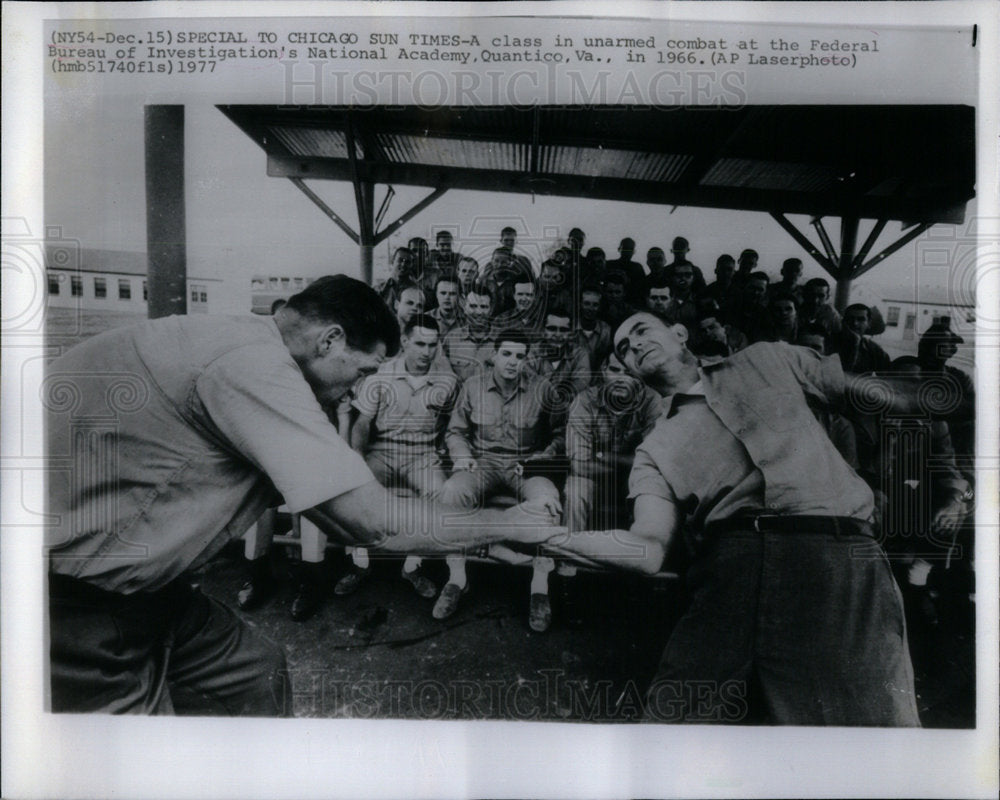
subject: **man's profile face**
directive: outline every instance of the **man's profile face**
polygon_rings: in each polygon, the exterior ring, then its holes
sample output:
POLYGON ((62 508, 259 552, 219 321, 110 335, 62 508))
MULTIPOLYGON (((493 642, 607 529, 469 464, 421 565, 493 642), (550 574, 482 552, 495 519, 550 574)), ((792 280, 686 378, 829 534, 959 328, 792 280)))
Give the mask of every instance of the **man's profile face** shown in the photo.
POLYGON ((770 308, 772 316, 775 322, 780 325, 793 325, 796 319, 796 308, 794 302, 789 299, 780 299, 773 302, 770 308))
POLYGON ((515 284, 513 297, 517 311, 525 312, 531 308, 535 295, 535 288, 533 284, 529 283, 519 283, 515 284))
POLYGON ((671 290, 667 287, 653 287, 649 289, 647 304, 650 311, 660 316, 665 316, 669 309, 672 299, 671 290))
POLYGON ((448 315, 456 309, 458 297, 458 285, 451 281, 440 281, 437 286, 436 291, 436 297, 439 308, 448 315))
POLYGON ((685 295, 690 291, 694 277, 693 269, 687 265, 681 265, 675 268, 674 277, 674 283, 676 290, 679 295, 685 295))
POLYGON ((729 282, 732 278, 735 272, 735 263, 729 259, 718 263, 715 268, 715 275, 718 281, 724 284, 729 282))
POLYGON ((652 272, 662 269, 666 264, 666 256, 664 251, 660 248, 652 248, 647 252, 646 259, 646 264, 652 272))
POLYGON ((546 315, 543 331, 543 337, 546 344, 550 350, 561 353, 568 341, 571 331, 571 322, 569 317, 558 316, 553 314, 546 315))
POLYGON ((478 323, 482 323, 487 321, 491 312, 491 299, 489 295, 470 292, 465 299, 465 308, 466 316, 471 320, 478 323))
POLYGON ((683 325, 676 324, 669 326, 649 312, 640 312, 626 319, 618 328, 614 338, 614 352, 631 373, 645 380, 658 374, 665 367, 671 366, 682 359, 685 348, 686 330, 683 325))
POLYGON ((406 289, 401 293, 397 302, 396 312, 397 318, 401 326, 406 324, 414 316, 423 313, 424 303, 424 298, 423 293, 420 289, 411 287, 406 289))
POLYGON ((499 341, 493 357, 495 375, 505 380, 512 380, 518 378, 522 371, 527 354, 527 345, 520 342, 499 341))
POLYGON ((341 332, 340 336, 329 338, 318 354, 300 364, 303 374, 320 404, 325 408, 333 408, 359 380, 375 372, 385 359, 387 350, 385 342, 379 342, 369 351, 349 347, 341 332))
POLYGON ((589 321, 596 320, 599 314, 601 305, 601 294, 591 291, 586 291, 582 293, 580 306, 581 316, 584 320, 589 321))
POLYGON ((438 347, 439 333, 435 330, 417 326, 409 334, 401 336, 401 343, 406 367, 418 373, 426 372, 436 356, 438 347))
POLYGON ((843 319, 843 323, 846 328, 859 336, 864 335, 868 328, 869 322, 867 310, 857 309, 848 309, 845 313, 843 319))

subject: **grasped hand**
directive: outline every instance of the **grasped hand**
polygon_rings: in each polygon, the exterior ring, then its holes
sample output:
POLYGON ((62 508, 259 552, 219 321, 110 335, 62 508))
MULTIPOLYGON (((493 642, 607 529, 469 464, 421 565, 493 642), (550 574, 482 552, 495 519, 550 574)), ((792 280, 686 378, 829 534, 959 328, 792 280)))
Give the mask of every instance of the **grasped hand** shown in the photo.
POLYGON ((488 547, 487 557, 500 563, 515 564, 524 564, 532 561, 532 556, 525 553, 515 551, 501 544, 494 543, 488 547))

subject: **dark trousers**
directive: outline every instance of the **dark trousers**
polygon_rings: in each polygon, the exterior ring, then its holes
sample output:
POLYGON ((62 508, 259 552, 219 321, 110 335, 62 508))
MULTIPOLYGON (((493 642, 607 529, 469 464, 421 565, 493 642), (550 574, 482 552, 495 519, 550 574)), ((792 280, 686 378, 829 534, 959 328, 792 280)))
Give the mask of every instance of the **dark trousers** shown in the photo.
POLYGON ((50 620, 51 708, 53 712, 288 716, 291 696, 283 649, 250 629, 227 607, 179 579, 158 592, 125 595, 104 591, 81 580, 49 575, 50 620))
POLYGON ((919 726, 912 669, 908 652, 900 594, 882 552, 871 538, 859 534, 767 533, 737 531, 720 534, 695 561, 688 574, 691 604, 673 631, 646 699, 648 722, 733 723, 769 722, 775 724, 859 726, 919 726))

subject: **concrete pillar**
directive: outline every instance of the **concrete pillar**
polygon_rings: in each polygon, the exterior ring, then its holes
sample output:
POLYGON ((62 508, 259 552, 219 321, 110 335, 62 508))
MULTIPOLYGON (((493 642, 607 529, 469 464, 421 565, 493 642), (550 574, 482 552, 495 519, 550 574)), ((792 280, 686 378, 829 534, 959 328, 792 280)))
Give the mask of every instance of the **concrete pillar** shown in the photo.
POLYGON ((152 105, 145 107, 145 160, 148 279, 148 317, 153 318, 187 313, 186 237, 184 181, 184 105, 152 105))

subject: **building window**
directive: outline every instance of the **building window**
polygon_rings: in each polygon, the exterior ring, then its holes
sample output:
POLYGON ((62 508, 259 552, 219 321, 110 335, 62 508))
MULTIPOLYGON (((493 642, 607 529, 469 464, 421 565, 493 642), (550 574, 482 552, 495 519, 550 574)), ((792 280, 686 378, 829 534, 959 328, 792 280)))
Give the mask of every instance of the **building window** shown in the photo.
POLYGON ((281 289, 286 292, 290 290, 291 283, 291 279, 288 277, 283 277, 280 279, 281 285, 281 289))
POLYGON ((896 327, 899 323, 900 311, 901 311, 900 307, 894 306, 890 306, 888 309, 888 314, 886 322, 886 326, 896 327))
POLYGON ((142 297, 143 301, 148 301, 148 285, 146 280, 142 280, 142 297))
POLYGON ((50 273, 48 275, 48 291, 50 295, 60 295, 60 281, 61 275, 50 273))
POLYGON ((131 283, 129 279, 118 279, 118 295, 120 300, 131 300, 131 283))
POLYGON ((71 295, 74 297, 79 297, 83 296, 83 290, 82 277, 73 275, 75 276, 71 276, 71 295))
POLYGON ((94 280, 94 294, 95 298, 107 298, 107 282, 105 278, 95 277, 94 280))
POLYGON ((207 303, 207 292, 203 291, 202 290, 199 294, 199 298, 200 302, 205 303, 207 303))
POLYGON ((915 325, 916 315, 913 313, 907 313, 905 321, 903 335, 903 340, 913 340, 915 337, 915 325))

